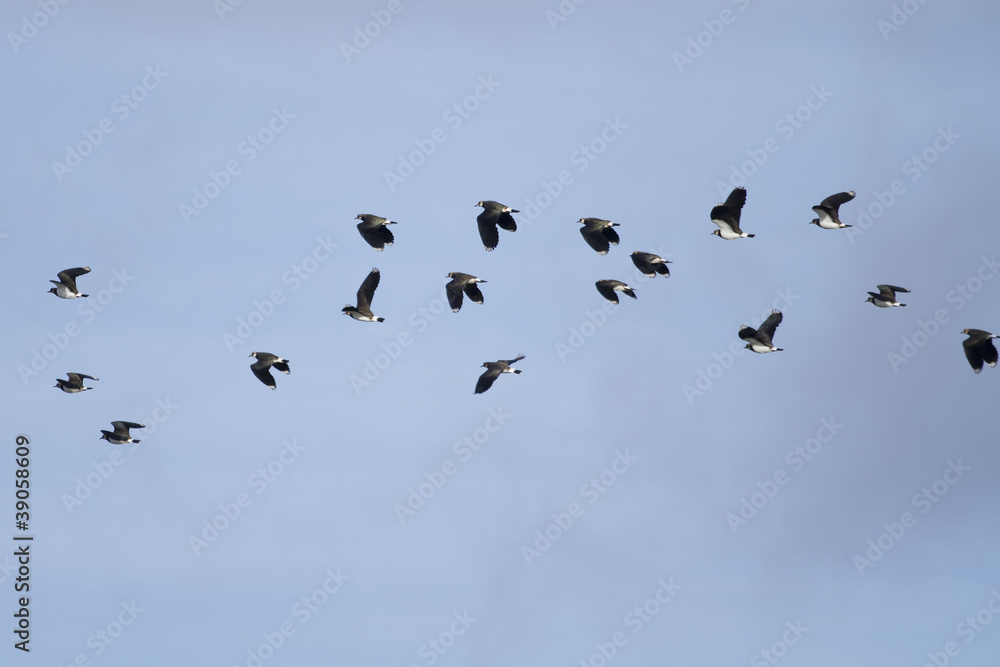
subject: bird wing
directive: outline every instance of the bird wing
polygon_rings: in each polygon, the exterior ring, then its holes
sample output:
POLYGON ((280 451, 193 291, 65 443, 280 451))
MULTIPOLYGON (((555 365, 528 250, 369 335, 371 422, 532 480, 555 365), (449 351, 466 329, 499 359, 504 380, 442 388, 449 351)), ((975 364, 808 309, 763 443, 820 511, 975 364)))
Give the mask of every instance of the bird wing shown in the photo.
MULTIPOLYGON (((464 290, 465 294, 476 304, 482 304, 484 301, 484 296, 476 283, 471 282, 465 285, 464 290)), ((459 292, 459 305, 461 305, 461 292, 459 292)))
POLYGON ((274 378, 270 372, 270 366, 260 363, 256 363, 251 366, 252 373, 264 384, 271 389, 276 389, 276 384, 274 378))
POLYGON ((505 363, 509 366, 525 358, 526 357, 522 354, 518 354, 518 355, 515 359, 509 360, 504 360, 504 364, 505 363))
POLYGON ((477 382, 476 388, 474 393, 479 394, 484 392, 490 388, 501 372, 500 368, 489 367, 479 378, 477 382))
POLYGON ((518 211, 505 212, 507 211, 501 211, 497 219, 497 224, 506 231, 513 232, 517 230, 516 222, 510 213, 518 211))
POLYGON ((894 300, 895 292, 908 293, 911 291, 905 288, 886 284, 877 285, 881 296, 894 300))
POLYGON ((738 335, 741 339, 755 342, 759 342, 758 337, 758 331, 752 327, 743 325, 739 330, 738 335))
POLYGON ((636 251, 631 254, 631 259, 638 270, 648 277, 654 277, 656 272, 648 258, 648 253, 643 253, 636 251))
POLYGON ((113 421, 111 423, 114 428, 115 434, 130 437, 129 429, 136 428, 145 428, 144 425, 138 423, 125 421, 113 421))
POLYGON ((72 283, 76 277, 89 273, 92 270, 88 267, 79 267, 75 268, 67 269, 58 273, 58 278, 65 283, 68 284, 72 283))
POLYGON ((457 286, 458 280, 454 279, 446 285, 446 293, 448 300, 453 312, 458 312, 461 308, 463 301, 463 290, 457 286))
POLYGON ((762 335, 767 337, 767 342, 770 342, 774 335, 776 329, 783 319, 783 314, 775 309, 761 325, 758 330, 758 335, 762 335))
POLYGON ((821 206, 828 207, 835 211, 839 208, 839 206, 854 199, 856 194, 852 191, 848 191, 832 195, 821 201, 821 206))
POLYGON ((603 255, 608 253, 610 247, 608 239, 602 234, 600 230, 587 225, 580 228, 580 232, 585 240, 592 249, 603 255))
POLYGON ((602 280, 595 283, 598 291, 608 300, 614 303, 619 303, 619 299, 613 287, 612 281, 602 280))
POLYGON ((620 237, 612 226, 607 226, 602 229, 602 234, 605 239, 613 245, 618 245, 620 241, 620 237))
POLYGON ((739 209, 734 209, 725 204, 719 204, 714 207, 710 215, 713 222, 723 231, 731 231, 737 234, 743 234, 739 227, 739 217, 740 213, 739 209))
POLYGON ((377 268, 373 268, 361 285, 357 293, 357 306, 358 310, 370 309, 370 305, 376 289, 380 281, 380 273, 377 268))
POLYGON ((813 206, 812 209, 819 217, 818 222, 836 222, 833 217, 834 211, 825 205, 813 206))
POLYGON ((278 361, 275 361, 272 365, 275 369, 286 374, 290 374, 289 361, 287 360, 282 360, 278 361))
MULTIPOLYGON (((971 336, 963 341, 963 346, 966 357, 975 373, 980 373, 983 367, 984 361, 984 346, 982 342, 971 336)), ((997 352, 991 341, 987 340, 993 350, 992 354, 994 361, 991 366, 995 365, 997 352)))
POLYGON ((497 214, 489 209, 486 209, 476 217, 481 239, 486 250, 491 251, 497 247, 499 240, 499 233, 496 225, 497 221, 497 214))
POLYGON ((369 245, 378 250, 382 250, 386 246, 391 246, 394 242, 394 237, 391 231, 386 227, 380 224, 372 225, 366 225, 366 223, 359 223, 358 228, 363 238, 369 245))

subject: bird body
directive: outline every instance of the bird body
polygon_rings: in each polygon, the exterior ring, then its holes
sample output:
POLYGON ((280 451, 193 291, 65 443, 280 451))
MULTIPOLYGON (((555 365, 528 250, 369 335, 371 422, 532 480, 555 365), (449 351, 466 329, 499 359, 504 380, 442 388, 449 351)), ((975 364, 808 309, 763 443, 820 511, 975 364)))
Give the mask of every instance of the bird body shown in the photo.
POLYGON ((143 424, 125 421, 112 421, 113 431, 100 430, 102 434, 99 439, 104 439, 113 444, 140 443, 140 440, 133 439, 129 433, 129 429, 146 428, 143 424))
POLYGON ((633 290, 625 283, 617 280, 606 279, 595 282, 598 292, 609 301, 618 304, 619 300, 617 292, 622 292, 635 300, 637 297, 633 290))
POLYGON ((909 289, 891 285, 877 285, 878 293, 868 292, 870 296, 866 301, 872 303, 876 306, 882 308, 907 306, 906 304, 898 303, 895 296, 895 292, 910 293, 909 289))
POLYGON ((963 343, 963 348, 968 361, 977 375, 982 371, 984 363, 991 367, 996 367, 998 360, 998 352, 992 340, 1000 336, 983 330, 975 329, 964 329, 961 333, 969 336, 963 343))
POLYGON ((270 372, 271 367, 286 374, 290 374, 289 360, 281 358, 276 355, 264 352, 252 352, 249 356, 257 359, 251 366, 252 373, 266 386, 273 390, 276 389, 276 382, 270 372))
POLYGON ((619 226, 619 223, 614 223, 610 221, 597 218, 581 218, 577 221, 583 224, 580 231, 584 239, 594 250, 603 255, 608 253, 611 245, 618 245, 620 240, 619 236, 613 227, 619 226))
POLYGON ((91 271, 90 267, 80 267, 63 270, 57 274, 58 280, 49 280, 56 286, 47 291, 63 299, 71 299, 85 297, 90 295, 80 293, 76 285, 76 278, 91 271))
POLYGON ((453 312, 459 312, 463 303, 463 293, 471 299, 474 303, 481 304, 485 301, 483 295, 476 283, 485 283, 488 282, 472 275, 458 272, 450 272, 447 277, 453 279, 446 286, 446 292, 448 300, 453 312))
POLYGON ((67 393, 76 393, 92 389, 92 387, 85 387, 83 383, 83 379, 88 379, 98 381, 98 378, 84 374, 67 372, 68 380, 56 379, 57 384, 53 386, 58 388, 67 393))
POLYGON ((817 206, 811 208, 819 217, 811 221, 810 224, 814 224, 823 229, 830 229, 847 228, 853 226, 844 224, 839 220, 839 206, 854 199, 855 195, 855 191, 848 191, 829 196, 826 198, 817 206))
POLYGON ((387 226, 393 224, 397 224, 397 222, 373 215, 369 214, 358 214, 355 219, 362 220, 357 227, 363 239, 372 247, 381 252, 387 246, 392 246, 394 242, 394 236, 387 226))
POLYGON ((519 213, 519 211, 494 201, 488 200, 481 200, 475 205, 484 209, 476 218, 481 239, 486 250, 491 251, 497 247, 499 240, 498 226, 510 232, 516 231, 516 222, 510 213, 519 213))
POLYGON ((370 306, 372 299, 380 281, 380 274, 379 269, 373 268, 363 282, 360 287, 357 293, 357 306, 347 305, 341 311, 356 320, 364 322, 383 322, 385 318, 376 316, 372 311, 370 306))
POLYGON ((481 365, 487 369, 480 377, 477 382, 476 388, 474 393, 479 394, 484 392, 489 389, 498 377, 503 373, 521 374, 522 370, 511 368, 511 365, 525 358, 524 354, 519 354, 515 359, 509 360, 499 360, 495 362, 485 362, 481 365))
POLYGON ((743 187, 737 187, 730 194, 725 202, 717 204, 712 210, 710 215, 711 219, 719 228, 711 233, 727 240, 733 240, 739 238, 753 238, 756 234, 748 234, 742 231, 739 226, 742 208, 745 204, 747 193, 743 187))
POLYGON ((744 325, 738 332, 739 337, 747 342, 745 347, 756 353, 767 353, 777 351, 785 351, 781 348, 775 347, 772 340, 776 329, 783 319, 782 313, 777 310, 773 310, 771 314, 765 319, 758 329, 744 325))

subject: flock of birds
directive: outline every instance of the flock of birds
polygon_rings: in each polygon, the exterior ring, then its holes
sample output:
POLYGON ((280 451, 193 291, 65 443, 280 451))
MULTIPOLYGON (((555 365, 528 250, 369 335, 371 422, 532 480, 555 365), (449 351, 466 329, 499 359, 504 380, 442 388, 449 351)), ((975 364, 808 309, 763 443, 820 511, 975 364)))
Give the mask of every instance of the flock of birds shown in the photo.
MULTIPOLYGON (((741 212, 748 196, 744 187, 736 187, 724 202, 713 206, 710 217, 718 228, 711 233, 725 240, 755 237, 740 228, 741 212)), ((495 201, 484 200, 477 203, 484 210, 477 217, 478 230, 485 249, 492 252, 499 243, 499 228, 515 233, 517 226, 512 214, 520 212, 495 201)), ((965 329, 961 332, 969 337, 963 343, 965 355, 975 373, 979 374, 985 364, 995 368, 998 362, 998 352, 992 340, 1000 336, 980 329, 965 329)), ((746 348, 756 353, 784 351, 774 345, 772 340, 783 317, 781 311, 775 310, 756 328, 743 325, 737 335, 746 342, 746 348)), ((471 274, 452 272, 447 274, 446 294, 453 313, 461 310, 464 296, 477 304, 483 304, 484 296, 478 284, 488 282, 471 274)), ((580 232, 588 245, 601 255, 608 254, 610 246, 619 244, 620 238, 615 229, 620 224, 599 218, 580 218, 580 232)), ((374 267, 365 278, 357 292, 357 304, 344 306, 342 313, 362 322, 384 322, 385 318, 375 315, 370 306, 381 277, 379 270, 374 267)), ((363 239, 379 252, 394 244, 394 237, 389 228, 395 221, 369 214, 359 214, 357 227, 363 239)), ((839 207, 855 198, 853 190, 829 196, 812 209, 819 216, 810 222, 823 229, 851 228, 839 219, 839 207)), ((264 352, 252 352, 249 356, 256 360, 251 364, 252 373, 268 388, 277 389, 271 369, 290 374, 289 360, 264 352)), ((60 271, 49 292, 64 300, 89 296, 79 291, 75 280, 91 271, 88 266, 60 271)), ((487 370, 480 375, 474 393, 480 394, 488 390, 502 373, 520 374, 522 370, 512 368, 513 364, 525 358, 522 353, 515 358, 482 363, 487 370)), ((638 251, 631 253, 632 262, 646 277, 669 276, 669 261, 655 254, 638 251)), ((906 305, 897 301, 896 293, 909 293, 910 289, 881 283, 866 301, 880 308, 901 307, 906 305)), ((144 428, 143 424, 127 421, 112 421, 113 431, 102 430, 101 438, 113 444, 139 443, 130 435, 130 429, 144 428)), ((636 299, 635 291, 621 280, 603 279, 596 282, 597 291, 610 302, 619 303, 619 292, 636 299)), ((56 387, 67 393, 79 393, 93 388, 84 386, 84 381, 99 379, 82 373, 69 372, 67 380, 58 379, 56 387)))

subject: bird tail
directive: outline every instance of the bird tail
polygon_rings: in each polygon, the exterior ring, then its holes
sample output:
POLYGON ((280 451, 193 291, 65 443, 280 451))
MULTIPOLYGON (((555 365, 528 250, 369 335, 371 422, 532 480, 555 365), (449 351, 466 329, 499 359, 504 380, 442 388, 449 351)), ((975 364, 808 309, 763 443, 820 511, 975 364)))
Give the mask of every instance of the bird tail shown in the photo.
POLYGON ((846 225, 845 223, 844 227, 847 228, 853 227, 853 225, 846 225))
POLYGON ((755 234, 746 234, 746 237, 749 238, 754 238, 755 236, 755 234))
POLYGON ((518 369, 512 369, 512 372, 516 374, 521 374, 522 372, 522 370, 518 369))
POLYGON ((91 295, 86 294, 82 294, 79 296, 84 297, 88 297, 91 295))
POLYGON ((375 321, 378 322, 384 322, 386 318, 382 317, 377 317, 375 321))
POLYGON ((132 443, 137 444, 141 442, 142 441, 134 439, 133 438, 132 443))

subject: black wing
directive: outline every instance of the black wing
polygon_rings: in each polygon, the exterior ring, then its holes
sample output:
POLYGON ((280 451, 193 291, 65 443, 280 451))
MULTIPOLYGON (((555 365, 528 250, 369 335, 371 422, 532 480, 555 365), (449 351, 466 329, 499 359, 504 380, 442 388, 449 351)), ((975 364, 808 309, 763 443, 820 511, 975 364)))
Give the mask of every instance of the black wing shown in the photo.
POLYGON ((387 226, 379 224, 373 227, 366 225, 366 223, 359 223, 358 228, 364 240, 372 247, 380 251, 384 249, 384 247, 393 245, 394 241, 394 236, 387 226))
POLYGON ((598 291, 608 300, 614 303, 619 303, 619 299, 613 287, 612 281, 602 280, 595 283, 598 291))
POLYGON ((499 233, 497 227, 497 213, 487 208, 477 216, 477 222, 481 239, 486 250, 491 251, 497 247, 499 240, 499 233))
POLYGON ((489 368, 479 377, 474 394, 479 394, 488 390, 492 385, 501 372, 499 368, 489 368))
POLYGON ((775 309, 761 325, 758 332, 763 335, 770 341, 773 337, 776 329, 783 319, 783 314, 775 309))
POLYGON ((610 248, 609 239, 604 235, 600 229, 595 229, 589 226, 580 227, 581 234, 590 247, 599 253, 603 255, 608 253, 610 248))
POLYGON ((897 292, 904 293, 908 293, 911 291, 905 288, 886 284, 877 285, 881 296, 894 300, 895 294, 897 292))
POLYGON ((371 301, 378 286, 380 281, 380 273, 377 268, 373 268, 361 285, 357 293, 357 306, 358 310, 370 309, 371 301))
POLYGON ((461 288, 457 287, 457 278, 446 285, 446 292, 449 304, 454 312, 458 312, 461 308, 463 301, 463 292, 461 288))
POLYGON ((757 330, 751 327, 747 326, 742 326, 739 331, 738 335, 741 339, 749 341, 757 341, 758 334, 757 330))
POLYGON ((854 199, 855 197, 855 192, 851 191, 847 191, 829 196, 823 200, 820 205, 823 207, 827 207, 836 212, 839 206, 854 199))
MULTIPOLYGON (((468 283, 464 288, 465 293, 475 304, 482 304, 484 301, 484 296, 476 283, 468 283)), ((461 298, 461 294, 459 294, 459 299, 461 298)))

